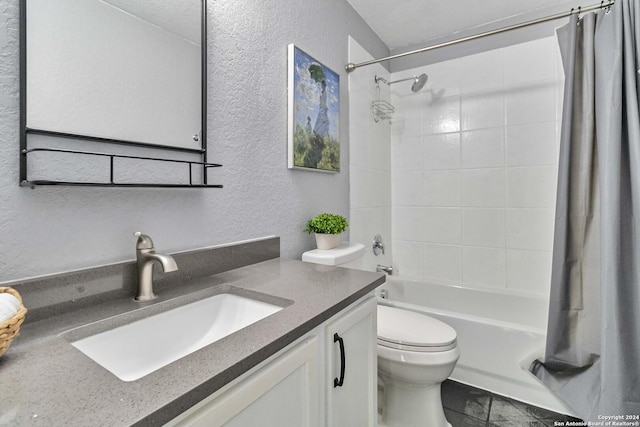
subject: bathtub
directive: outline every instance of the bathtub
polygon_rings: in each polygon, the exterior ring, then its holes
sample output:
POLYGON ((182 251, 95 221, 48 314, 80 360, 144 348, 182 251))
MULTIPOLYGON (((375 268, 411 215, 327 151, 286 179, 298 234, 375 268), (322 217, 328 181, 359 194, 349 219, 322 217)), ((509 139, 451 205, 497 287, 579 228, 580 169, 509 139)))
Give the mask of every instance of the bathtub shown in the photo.
POLYGON ((516 295, 498 291, 484 290, 437 284, 391 276, 377 292, 386 291, 386 298, 378 298, 379 303, 423 313, 440 320, 456 329, 461 356, 450 379, 489 391, 556 412, 573 415, 572 411, 526 370, 531 362, 544 354, 548 300, 541 297, 516 295))

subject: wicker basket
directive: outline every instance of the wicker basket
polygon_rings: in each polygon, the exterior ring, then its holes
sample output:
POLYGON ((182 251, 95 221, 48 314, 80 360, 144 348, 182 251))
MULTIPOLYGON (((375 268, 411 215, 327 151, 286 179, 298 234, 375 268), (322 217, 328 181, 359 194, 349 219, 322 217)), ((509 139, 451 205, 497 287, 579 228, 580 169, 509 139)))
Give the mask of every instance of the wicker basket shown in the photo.
POLYGON ((0 293, 9 293, 18 299, 21 304, 17 313, 12 317, 0 323, 0 357, 4 354, 9 347, 15 337, 19 335, 19 329, 25 318, 27 310, 22 303, 22 299, 19 293, 12 288, 8 287, 0 287, 0 293))

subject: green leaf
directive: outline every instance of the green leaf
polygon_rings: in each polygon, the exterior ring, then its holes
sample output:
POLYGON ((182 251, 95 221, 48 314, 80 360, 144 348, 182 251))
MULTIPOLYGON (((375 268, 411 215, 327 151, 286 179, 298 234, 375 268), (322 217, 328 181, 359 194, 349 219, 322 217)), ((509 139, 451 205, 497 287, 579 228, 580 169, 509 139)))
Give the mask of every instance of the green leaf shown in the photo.
POLYGON ((333 234, 339 234, 345 231, 349 225, 347 220, 343 216, 334 214, 324 213, 309 220, 304 231, 310 233, 333 234))
POLYGON ((309 70, 311 77, 315 82, 320 82, 325 79, 324 73, 321 66, 317 64, 313 64, 311 65, 310 65, 308 70, 309 70))

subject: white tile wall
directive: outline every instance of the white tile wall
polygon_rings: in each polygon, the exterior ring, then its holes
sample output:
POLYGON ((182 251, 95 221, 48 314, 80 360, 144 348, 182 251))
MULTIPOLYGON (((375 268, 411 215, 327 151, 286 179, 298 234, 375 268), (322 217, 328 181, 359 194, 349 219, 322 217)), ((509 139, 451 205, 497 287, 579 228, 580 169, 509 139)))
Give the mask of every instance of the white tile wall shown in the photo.
POLYGON ((554 165, 557 161, 556 148, 556 124, 554 120, 545 122, 506 127, 506 162, 508 166, 554 165))
MULTIPOLYGON (((461 142, 459 133, 456 132, 452 133, 434 134, 424 135, 419 143, 422 151, 418 151, 405 153, 405 156, 419 158, 421 153, 423 154, 423 164, 424 170, 458 169, 460 166, 460 146, 461 142)), ((395 161, 393 166, 397 166, 396 170, 401 170, 400 166, 395 161)))
POLYGON ((392 184, 393 206, 421 206, 422 204, 424 189, 423 172, 408 172, 401 171, 392 173, 392 184))
POLYGON ((505 204, 505 177, 504 168, 490 168, 485 169, 466 169, 461 171, 461 203, 463 206, 486 207, 503 207, 505 204))
POLYGON ((425 245, 419 242, 399 240, 393 240, 393 246, 394 256, 393 260, 395 273, 403 276, 412 277, 423 277, 424 271, 424 257, 425 245))
POLYGON ((508 292, 549 295, 559 132, 562 96, 562 66, 554 36, 517 45, 400 72, 392 75, 392 80, 427 72, 429 79, 423 91, 415 94, 398 82, 390 93, 391 101, 397 108, 394 122, 391 126, 391 180, 394 265, 401 275, 482 288, 498 288, 508 292))
POLYGON ((505 156, 504 131, 502 127, 492 128, 463 132, 461 136, 462 143, 461 162, 462 168, 483 168, 500 167, 504 166, 505 160, 505 156))
MULTIPOLYGON (((349 74, 348 80, 349 90, 349 104, 350 214, 349 241, 363 243, 366 248, 363 267, 367 270, 374 271, 377 264, 392 265, 392 243, 391 196, 392 192, 391 179, 391 124, 383 119, 376 123, 372 118, 371 102, 377 99, 378 95, 374 81, 375 74, 389 79, 389 73, 380 65, 359 69, 358 72, 349 74), (374 235, 380 233, 386 242, 385 254, 376 257, 370 248, 374 235)), ((409 138, 401 140, 399 147, 407 147, 404 151, 420 150, 420 140, 421 112, 415 99, 408 99, 406 117, 417 116, 409 123, 417 123, 416 127, 405 135, 415 134, 415 138, 409 138)), ((373 59, 371 55, 354 40, 349 38, 349 61, 356 63, 373 59)), ((422 168, 422 155, 414 158, 407 154, 403 163, 400 159, 404 156, 397 150, 396 157, 403 170, 415 170, 418 175, 422 168)), ((390 95, 388 86, 380 84, 380 96, 384 99, 389 100, 390 95)), ((422 191, 418 188, 412 200, 422 196, 422 191)), ((418 181, 422 181, 422 176, 417 176, 418 181)))
POLYGON ((422 100, 420 96, 408 96, 400 97, 401 96, 395 98, 393 106, 398 110, 404 111, 402 115, 398 114, 394 115, 393 122, 395 128, 404 136, 420 136, 422 133, 422 100), (404 114, 405 110, 408 114, 404 114))
POLYGON ((507 247, 515 249, 524 249, 546 251, 551 251, 553 243, 553 233, 549 230, 553 230, 554 222, 554 211, 550 209, 509 209, 507 212, 506 227, 507 239, 507 247))
MULTIPOLYGON (((429 277, 437 281, 457 283, 462 279, 461 265, 462 266, 462 246, 434 244, 424 244, 424 270, 429 272, 429 277)), ((400 274, 404 274, 401 270, 400 274)))
POLYGON ((526 85, 532 82, 545 81, 545 82, 554 81, 556 77, 556 66, 558 62, 556 54, 557 46, 556 40, 552 37, 548 37, 540 40, 533 41, 511 46, 504 49, 505 66, 504 70, 504 83, 506 87, 526 85))
POLYGON ((529 167, 507 168, 507 207, 512 208, 532 208, 536 207, 553 209, 555 205, 556 187, 557 178, 555 166, 537 166, 529 167))
MULTIPOLYGON (((421 176, 423 182, 422 186, 423 192, 419 203, 425 206, 440 207, 456 207, 460 206, 461 194, 460 190, 461 184, 461 175, 459 170, 448 170, 444 171, 425 171, 421 176)), ((405 194, 410 190, 404 187, 399 195, 405 194)), ((392 193, 394 202, 394 206, 396 202, 395 193, 392 193)), ((393 176, 397 176, 401 172, 396 172, 393 176)))
POLYGON ((505 226, 506 222, 505 213, 505 209, 497 209, 484 208, 480 209, 463 209, 462 230, 463 244, 471 246, 478 246, 504 248, 506 240, 505 233, 506 233, 505 226))
POLYGON ((421 217, 423 208, 417 207, 395 206, 392 210, 392 215, 395 220, 393 221, 392 232, 395 239, 407 241, 419 241, 422 234, 422 222, 421 217))
POLYGON ((416 171, 422 171, 424 166, 423 152, 425 148, 421 136, 417 135, 418 136, 409 136, 394 144, 393 155, 393 161, 398 170, 405 172, 416 171))
MULTIPOLYGON (((437 133, 456 132, 460 130, 460 113, 461 105, 459 96, 450 96, 446 97, 432 97, 426 102, 422 104, 423 111, 422 116, 422 133, 425 134, 437 133)), ((421 98, 421 95, 416 95, 417 99, 421 98)))
MULTIPOLYGON (((420 240, 426 242, 446 244, 460 244, 462 240, 461 217, 461 208, 444 208, 438 207, 436 208, 422 208, 420 220, 421 222, 421 229, 420 240)), ((401 239, 401 237, 394 235, 394 238, 401 239)), ((402 219, 398 218, 399 222, 402 219)))
POLYGON ((500 91, 503 87, 504 75, 504 54, 503 49, 495 50, 468 56, 460 58, 456 60, 448 61, 450 68, 455 67, 460 68, 459 84, 461 93, 466 94, 479 92, 484 93, 491 93, 496 91, 500 91))
MULTIPOLYGON (((449 61, 428 65, 430 66, 414 70, 410 70, 404 71, 404 77, 409 77, 423 73, 428 71, 428 75, 427 90, 431 90, 438 97, 444 97, 460 95, 461 91, 460 86, 461 80, 460 75, 467 72, 460 67, 452 67, 449 61)), ((393 76, 400 78, 400 72, 393 76)))
POLYGON ((503 92, 497 92, 479 93, 461 96, 461 112, 462 130, 468 130, 492 128, 499 128, 504 126, 505 120, 505 102, 503 92))
POLYGON ((506 288, 506 250, 503 248, 496 248, 463 246, 463 282, 467 285, 473 287, 498 288, 506 288))
POLYGON ((556 117, 555 104, 556 99, 555 94, 556 86, 554 81, 547 83, 538 83, 505 89, 505 99, 506 125, 511 126, 521 124, 554 121, 556 117))
POLYGON ((507 249, 506 267, 507 269, 507 287, 512 290, 530 293, 535 293, 548 294, 549 290, 549 279, 551 275, 551 253, 547 251, 534 251, 507 249))

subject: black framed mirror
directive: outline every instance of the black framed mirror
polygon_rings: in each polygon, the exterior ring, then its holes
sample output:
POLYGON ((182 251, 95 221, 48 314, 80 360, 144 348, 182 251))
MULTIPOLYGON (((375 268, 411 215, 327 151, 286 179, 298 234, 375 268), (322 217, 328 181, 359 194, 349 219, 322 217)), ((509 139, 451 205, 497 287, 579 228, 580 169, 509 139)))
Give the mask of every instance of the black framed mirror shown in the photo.
POLYGON ((21 0, 21 185, 165 186, 170 187, 221 187, 207 184, 207 170, 218 165, 207 161, 206 115, 206 0, 21 0), (75 168, 70 166, 84 163, 90 166, 75 168), (85 170, 93 171, 85 177, 85 170))

